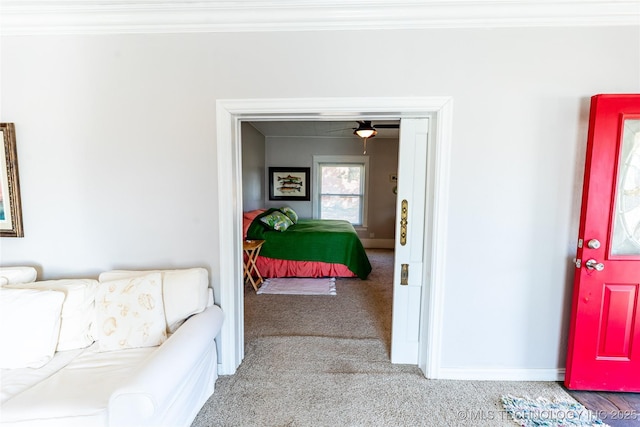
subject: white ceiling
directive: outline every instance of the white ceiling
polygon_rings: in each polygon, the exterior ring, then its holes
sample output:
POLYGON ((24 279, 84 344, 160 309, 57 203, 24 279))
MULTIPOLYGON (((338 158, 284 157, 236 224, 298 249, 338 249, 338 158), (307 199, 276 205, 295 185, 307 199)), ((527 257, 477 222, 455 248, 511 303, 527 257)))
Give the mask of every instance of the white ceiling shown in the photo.
MULTIPOLYGON (((333 138, 342 137, 360 139, 352 133, 358 124, 354 121, 263 121, 261 122, 250 122, 258 131, 266 137, 320 137, 333 138)), ((376 138, 398 138, 399 134, 399 129, 377 129, 378 131, 376 138)), ((374 127, 378 124, 398 124, 400 121, 380 120, 371 121, 374 127)))
POLYGON ((0 0, 0 32, 4 35, 157 33, 229 32, 248 31, 298 31, 388 29, 464 28, 639 25, 640 20, 640 0, 362 0, 0 0))

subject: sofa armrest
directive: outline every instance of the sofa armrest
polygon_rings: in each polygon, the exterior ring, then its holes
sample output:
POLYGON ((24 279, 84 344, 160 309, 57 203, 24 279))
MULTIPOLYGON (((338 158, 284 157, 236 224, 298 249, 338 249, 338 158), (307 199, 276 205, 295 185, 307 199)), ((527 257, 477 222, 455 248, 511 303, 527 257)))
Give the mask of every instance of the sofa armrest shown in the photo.
POLYGON ((213 340, 218 334, 222 325, 224 316, 221 309, 214 305, 191 317, 164 343, 143 362, 141 369, 129 382, 118 389, 109 397, 109 426, 138 426, 159 425, 163 414, 171 405, 181 391, 181 387, 205 352, 211 349, 213 340))

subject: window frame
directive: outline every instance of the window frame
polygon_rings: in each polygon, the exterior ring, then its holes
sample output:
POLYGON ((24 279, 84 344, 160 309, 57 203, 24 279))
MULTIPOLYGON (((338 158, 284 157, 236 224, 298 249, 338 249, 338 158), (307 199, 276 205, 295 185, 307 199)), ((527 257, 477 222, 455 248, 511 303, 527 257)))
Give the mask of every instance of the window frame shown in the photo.
POLYGON ((369 156, 365 155, 313 155, 313 173, 314 177, 313 192, 313 203, 312 208, 313 214, 313 218, 320 219, 320 215, 321 175, 321 166, 325 164, 336 165, 359 165, 363 166, 364 172, 364 186, 362 198, 361 215, 361 219, 362 223, 353 227, 359 230, 365 230, 368 226, 369 183, 369 156))

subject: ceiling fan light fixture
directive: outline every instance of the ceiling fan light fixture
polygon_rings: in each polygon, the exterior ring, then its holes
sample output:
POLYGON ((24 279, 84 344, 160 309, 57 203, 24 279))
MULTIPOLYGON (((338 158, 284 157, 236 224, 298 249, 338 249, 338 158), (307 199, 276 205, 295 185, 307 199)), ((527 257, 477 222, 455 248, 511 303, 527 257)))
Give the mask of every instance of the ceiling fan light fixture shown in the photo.
POLYGON ((357 129, 355 129, 354 134, 364 139, 369 138, 375 137, 377 133, 377 130, 372 126, 370 121, 361 121, 357 129))

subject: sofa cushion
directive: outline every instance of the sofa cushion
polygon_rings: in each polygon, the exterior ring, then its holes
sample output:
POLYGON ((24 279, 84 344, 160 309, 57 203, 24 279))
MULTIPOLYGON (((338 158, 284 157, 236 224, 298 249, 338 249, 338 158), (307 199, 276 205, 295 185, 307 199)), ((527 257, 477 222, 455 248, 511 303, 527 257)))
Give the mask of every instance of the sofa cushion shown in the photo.
POLYGON ((37 271, 32 267, 0 267, 0 283, 5 282, 6 284, 23 283, 27 283, 35 281, 37 276, 37 271))
POLYGON ((74 350, 60 352, 56 351, 51 360, 38 369, 28 368, 1 369, 0 397, 0 426, 4 420, 4 402, 16 396, 38 384, 65 367, 75 358, 82 354, 86 349, 78 349, 74 350))
POLYGON ((163 296, 166 321, 168 332, 172 333, 191 315, 202 312, 207 306, 209 301, 208 282, 208 271, 203 268, 189 268, 191 269, 142 271, 116 270, 102 273, 99 277, 100 282, 138 276, 156 272, 161 273, 163 278, 163 296))
POLYGON ((110 352, 97 352, 93 346, 84 350, 64 367, 26 390, 3 403, 0 425, 6 425, 27 427, 34 426, 78 427, 95 426, 114 426, 109 422, 108 409, 110 396, 117 389, 127 382, 145 367, 145 361, 149 356, 157 351, 158 347, 139 348, 110 352))
POLYGON ((14 289, 0 288, 0 368, 6 369, 21 368, 39 368, 43 366, 52 358, 56 348, 60 329, 60 315, 64 298, 64 293, 56 291, 42 291, 30 289, 14 289))
POLYGON ((160 273, 152 273, 143 276, 103 282, 99 284, 95 299, 96 309, 96 331, 99 351, 107 351, 156 346, 162 344, 167 338, 164 308, 162 300, 162 277, 160 273))
POLYGON ((62 306, 60 332, 56 351, 63 351, 87 347, 94 342, 91 332, 91 325, 95 319, 94 301, 98 284, 97 280, 85 279, 61 279, 19 284, 7 285, 8 288, 17 288, 61 291, 66 295, 62 306))

